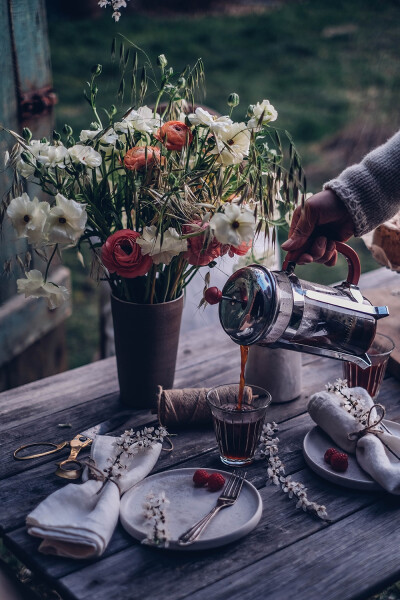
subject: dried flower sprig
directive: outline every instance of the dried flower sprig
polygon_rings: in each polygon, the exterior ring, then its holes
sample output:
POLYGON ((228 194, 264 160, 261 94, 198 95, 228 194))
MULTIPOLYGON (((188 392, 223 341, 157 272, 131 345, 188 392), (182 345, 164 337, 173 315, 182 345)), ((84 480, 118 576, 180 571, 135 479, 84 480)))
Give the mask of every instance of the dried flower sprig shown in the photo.
POLYGON ((323 520, 328 520, 328 515, 325 507, 309 500, 307 496, 307 488, 301 483, 292 481, 291 476, 287 476, 284 465, 280 459, 278 453, 278 446, 279 438, 275 436, 278 429, 276 422, 264 424, 260 440, 260 452, 262 456, 266 457, 268 461, 267 472, 269 482, 275 485, 280 486, 283 492, 288 494, 288 498, 297 498, 296 508, 300 508, 304 511, 318 517, 323 520))
POLYGON ((163 491, 158 494, 149 493, 146 497, 145 502, 143 505, 144 511, 143 515, 147 522, 147 537, 141 543, 147 545, 168 547, 169 543, 169 535, 167 527, 166 514, 166 507, 169 503, 164 491, 163 491))
POLYGON ((360 398, 356 393, 352 392, 348 386, 347 380, 337 378, 333 384, 329 383, 325 386, 327 391, 336 394, 342 398, 341 406, 359 422, 363 427, 367 427, 368 421, 369 410, 364 406, 360 398))

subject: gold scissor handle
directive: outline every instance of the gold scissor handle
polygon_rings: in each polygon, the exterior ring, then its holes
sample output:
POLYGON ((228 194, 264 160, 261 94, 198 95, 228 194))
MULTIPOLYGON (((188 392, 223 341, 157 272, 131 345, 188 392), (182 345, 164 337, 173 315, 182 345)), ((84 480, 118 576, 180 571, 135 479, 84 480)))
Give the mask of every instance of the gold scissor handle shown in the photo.
POLYGON ((70 443, 67 440, 58 444, 49 442, 41 442, 31 443, 24 445, 20 446, 19 448, 14 451, 13 455, 15 459, 20 460, 25 460, 32 459, 40 457, 54 453, 62 449, 70 443), (21 456, 19 455, 23 450, 35 446, 49 446, 53 449, 47 451, 35 454, 21 456))
POLYGON ((78 434, 74 439, 70 441, 71 452, 67 459, 60 462, 56 471, 57 476, 68 479, 78 479, 82 472, 83 468, 81 464, 76 460, 80 450, 88 446, 92 443, 92 439, 78 434))

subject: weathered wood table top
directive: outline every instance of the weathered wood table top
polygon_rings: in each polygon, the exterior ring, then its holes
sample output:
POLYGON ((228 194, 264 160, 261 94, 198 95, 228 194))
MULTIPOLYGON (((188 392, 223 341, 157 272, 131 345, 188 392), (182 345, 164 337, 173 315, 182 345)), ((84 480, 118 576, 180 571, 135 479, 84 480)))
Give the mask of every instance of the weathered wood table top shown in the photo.
MULTIPOLYGON (((20 444, 38 440, 61 441, 110 416, 119 409, 115 359, 108 359, 0 394, 0 478, 0 524, 5 543, 15 555, 67 599, 92 600, 125 599, 178 600, 186 598, 193 600, 253 600, 257 598, 309 600, 342 600, 367 597, 400 577, 399 543, 400 539, 400 499, 384 493, 356 491, 333 485, 315 475, 305 464, 301 450, 303 438, 313 425, 306 411, 308 397, 341 374, 341 363, 304 354, 302 397, 290 403, 270 406, 268 420, 279 423, 280 455, 288 473, 306 485, 310 499, 326 506, 331 520, 328 524, 295 508, 295 503, 275 486, 266 484, 266 461, 260 458, 248 469, 248 479, 259 489, 263 502, 263 516, 255 530, 235 543, 211 551, 181 552, 160 550, 141 546, 119 525, 102 559, 79 561, 41 555, 37 550, 40 541, 27 534, 24 525, 26 515, 51 492, 65 485, 66 481, 55 476, 54 456, 23 462, 15 461, 11 454, 20 444), (58 423, 72 423, 72 429, 59 429, 58 423)), ((211 386, 237 380, 239 373, 239 350, 220 329, 212 327, 187 334, 181 340, 175 387, 211 386)), ((162 454, 155 471, 181 467, 220 468, 214 433, 209 430, 180 432, 174 439, 174 452, 162 454)), ((384 380, 379 399, 387 408, 387 418, 400 422, 400 382, 390 375, 384 380)), ((400 282, 392 273, 381 270, 364 279, 366 297, 369 288, 400 282)), ((130 421, 134 428, 154 421, 154 414, 139 410, 130 421)), ((400 328, 398 317, 391 316, 393 330, 400 328)))

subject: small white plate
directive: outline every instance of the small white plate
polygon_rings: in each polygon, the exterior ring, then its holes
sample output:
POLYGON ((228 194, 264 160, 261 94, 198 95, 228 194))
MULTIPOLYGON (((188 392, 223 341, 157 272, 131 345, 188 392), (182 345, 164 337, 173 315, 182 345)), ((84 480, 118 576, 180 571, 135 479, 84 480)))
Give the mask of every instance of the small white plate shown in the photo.
MULTIPOLYGON (((316 426, 308 432, 303 441, 303 455, 308 466, 317 474, 331 482, 350 488, 371 491, 384 489, 370 477, 359 465, 354 454, 348 454, 349 467, 345 472, 341 473, 334 471, 330 465, 324 461, 324 455, 327 449, 331 447, 336 448, 339 452, 344 452, 340 447, 336 445, 328 435, 320 427, 316 426)), ((400 436, 400 424, 385 419, 383 422, 389 430, 400 436)))
MULTIPOLYGON (((187 546, 182 546, 175 540, 197 521, 210 511, 215 505, 220 492, 211 492, 205 487, 195 487, 192 479, 196 468, 182 468, 158 473, 146 478, 131 489, 122 498, 120 512, 121 522, 126 531, 136 539, 140 541, 146 537, 146 522, 143 516, 143 504, 147 495, 151 492, 157 494, 164 491, 169 503, 166 510, 167 524, 170 538, 169 549, 188 550, 199 550, 213 548, 230 543, 246 535, 256 527, 261 517, 262 511, 262 499, 256 488, 249 482, 245 480, 241 493, 233 506, 221 510, 196 542, 187 546)), ((227 472, 213 469, 207 469, 208 473, 221 472, 226 480, 231 474, 227 472)))

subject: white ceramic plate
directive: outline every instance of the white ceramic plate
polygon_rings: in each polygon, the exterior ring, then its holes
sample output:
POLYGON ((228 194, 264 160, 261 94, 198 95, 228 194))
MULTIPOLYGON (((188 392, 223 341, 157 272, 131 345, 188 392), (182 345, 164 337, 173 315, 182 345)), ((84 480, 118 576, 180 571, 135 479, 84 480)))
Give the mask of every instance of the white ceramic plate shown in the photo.
MULTIPOLYGON (((329 464, 324 461, 324 455, 327 449, 331 447, 336 448, 338 451, 343 452, 321 428, 316 426, 308 432, 303 441, 303 455, 308 466, 316 473, 329 481, 349 488, 372 491, 377 490, 382 490, 382 487, 371 478, 359 465, 354 455, 348 453, 349 463, 349 468, 343 473, 335 472, 329 464)), ((400 424, 385 419, 383 422, 389 430, 400 436, 400 424)))
MULTIPOLYGON (((146 537, 146 522, 143 516, 142 506, 147 495, 151 492, 157 494, 164 491, 170 503, 167 507, 167 522, 170 539, 169 548, 183 550, 197 550, 213 548, 230 543, 246 535, 256 527, 261 517, 262 511, 262 499, 256 488, 250 482, 245 481, 239 497, 233 506, 221 510, 196 542, 187 546, 181 546, 175 540, 197 521, 210 511, 215 505, 220 492, 210 492, 205 488, 195 487, 192 480, 196 468, 183 468, 155 474, 143 480, 126 493, 122 498, 120 511, 121 522, 126 531, 136 539, 140 541, 146 537)), ((226 480, 231 473, 213 469, 207 469, 208 473, 217 472, 222 473, 226 480)))

